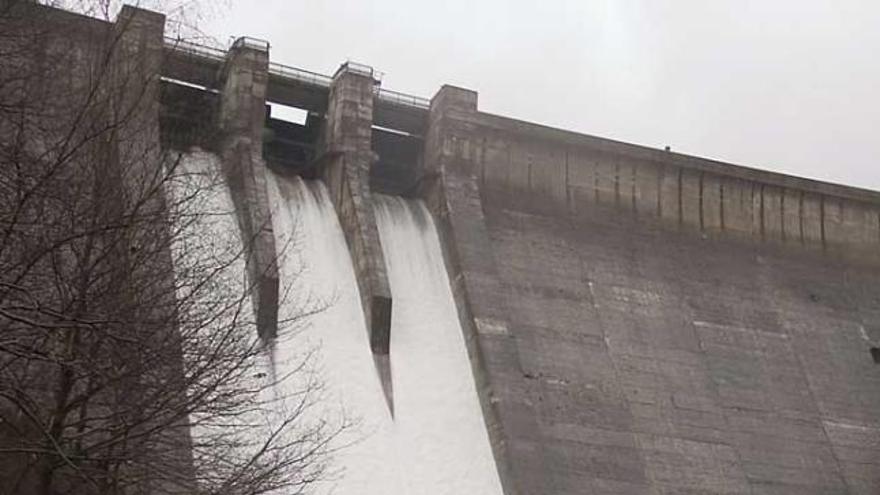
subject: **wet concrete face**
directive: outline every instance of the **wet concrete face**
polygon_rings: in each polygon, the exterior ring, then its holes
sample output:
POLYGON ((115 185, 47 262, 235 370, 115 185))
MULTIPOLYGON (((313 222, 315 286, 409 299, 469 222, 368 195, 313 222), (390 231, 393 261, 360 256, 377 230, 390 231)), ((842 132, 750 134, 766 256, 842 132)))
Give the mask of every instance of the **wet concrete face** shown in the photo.
POLYGON ((375 358, 376 370, 382 381, 389 409, 393 412, 393 388, 388 358, 393 304, 388 283, 386 268, 372 207, 372 192, 370 188, 370 169, 376 157, 371 148, 371 127, 373 119, 373 93, 375 82, 372 76, 349 70, 341 69, 335 77, 330 90, 329 105, 324 137, 326 166, 322 174, 334 205, 347 242, 354 266, 371 345, 375 358))
POLYGON ((478 113, 475 107, 442 106, 448 94, 435 96, 425 153, 427 170, 438 177, 425 194, 439 223, 447 261, 492 441, 506 493, 544 494, 593 493, 873 493, 880 487, 877 466, 880 424, 873 414, 880 402, 880 377, 872 356, 871 328, 876 328, 880 269, 876 255, 876 194, 677 156, 478 113))
POLYGON ((518 211, 497 200, 485 206, 489 242, 506 302, 512 353, 489 348, 490 360, 509 360, 515 363, 495 386, 516 393, 501 393, 503 416, 517 418, 503 424, 514 463, 532 467, 517 480, 523 493, 761 493, 769 485, 791 493, 870 493, 880 487, 880 477, 866 467, 880 460, 880 450, 867 439, 880 437, 880 423, 873 413, 880 404, 880 375, 870 351, 873 344, 862 329, 877 327, 876 287, 880 286, 880 268, 872 264, 857 264, 814 251, 735 240, 708 239, 614 215, 612 209, 569 218, 518 211))
POLYGON ((222 136, 220 146, 224 174, 230 186, 243 242, 247 252, 247 270, 260 336, 268 340, 276 337, 278 324, 278 270, 271 215, 268 205, 265 164, 261 158, 263 143, 269 53, 264 50, 242 46, 230 49, 224 69, 224 85, 221 92, 218 127, 222 136))

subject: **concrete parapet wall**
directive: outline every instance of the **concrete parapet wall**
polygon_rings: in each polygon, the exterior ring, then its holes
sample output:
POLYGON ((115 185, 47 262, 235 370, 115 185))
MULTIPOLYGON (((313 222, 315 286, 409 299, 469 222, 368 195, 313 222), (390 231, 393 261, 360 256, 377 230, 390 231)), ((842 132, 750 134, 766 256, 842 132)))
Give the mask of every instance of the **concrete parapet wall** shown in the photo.
POLYGON ((473 159, 476 171, 486 192, 496 199, 504 199, 525 210, 566 212, 579 214, 598 207, 614 207, 627 214, 711 235, 724 233, 764 241, 782 242, 842 251, 876 251, 880 244, 880 193, 791 177, 562 131, 482 113, 473 113, 468 118, 469 134, 455 137, 461 153, 473 159))
POLYGON ((222 158, 223 170, 229 184, 238 217, 243 242, 248 251, 247 268, 259 333, 264 338, 274 338, 277 332, 279 287, 277 257, 266 185, 266 168, 262 158, 262 136, 265 117, 265 106, 268 77, 268 52, 243 45, 233 47, 229 52, 224 69, 218 127, 221 133, 220 154, 222 158))

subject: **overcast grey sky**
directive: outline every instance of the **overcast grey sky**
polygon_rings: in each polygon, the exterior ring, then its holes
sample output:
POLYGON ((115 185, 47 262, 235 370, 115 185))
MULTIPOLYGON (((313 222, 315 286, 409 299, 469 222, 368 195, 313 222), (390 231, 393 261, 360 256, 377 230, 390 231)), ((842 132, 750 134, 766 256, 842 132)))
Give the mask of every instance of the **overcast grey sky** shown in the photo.
POLYGON ((450 0, 440 1, 400 0, 230 0, 228 9, 217 9, 204 28, 219 39, 243 34, 270 40, 272 60, 329 74, 345 59, 366 63, 385 73, 382 86, 430 98, 444 82, 478 90, 480 110, 652 147, 671 146, 675 151, 866 188, 880 189, 880 138, 876 135, 880 113, 880 61, 880 1, 784 0, 751 1, 683 0, 450 0))

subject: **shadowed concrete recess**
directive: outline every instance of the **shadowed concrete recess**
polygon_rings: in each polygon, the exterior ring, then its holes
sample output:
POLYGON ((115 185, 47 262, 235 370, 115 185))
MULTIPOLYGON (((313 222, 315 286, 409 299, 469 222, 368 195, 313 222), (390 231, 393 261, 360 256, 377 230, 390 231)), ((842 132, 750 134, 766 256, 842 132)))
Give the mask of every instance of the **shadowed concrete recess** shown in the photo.
POLYGON ((430 101, 385 89, 369 67, 347 63, 332 77, 269 61, 268 46, 242 40, 226 52, 167 39, 161 68, 160 123, 164 148, 179 151, 197 145, 221 156, 233 193, 243 238, 253 243, 248 265, 261 334, 274 336, 278 307, 278 274, 264 170, 325 181, 344 232, 355 273, 376 366, 393 412, 393 391, 387 358, 391 315, 394 309, 372 203, 376 193, 424 199, 434 217, 496 465, 507 495, 619 494, 623 495, 820 494, 871 495, 880 491, 880 365, 874 360, 880 346, 880 193, 793 177, 570 132, 480 112, 477 92, 445 85, 430 101), (309 111, 305 124, 280 121, 265 111, 270 101, 309 111))

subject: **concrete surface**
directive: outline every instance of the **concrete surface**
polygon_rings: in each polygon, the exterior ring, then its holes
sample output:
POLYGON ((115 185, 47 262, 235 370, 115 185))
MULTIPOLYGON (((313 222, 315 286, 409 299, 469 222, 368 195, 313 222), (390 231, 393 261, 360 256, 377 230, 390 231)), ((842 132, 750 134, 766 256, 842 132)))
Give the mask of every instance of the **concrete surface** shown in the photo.
MULTIPOLYGON (((421 163, 413 163, 419 193, 435 216, 449 278, 496 464, 507 495, 582 494, 875 494, 880 492, 880 370, 870 350, 880 346, 880 194, 651 149, 481 113, 475 92, 445 85, 434 98, 423 122, 418 110, 416 138, 424 137, 421 163)), ((387 360, 391 297, 373 212, 369 176, 375 164, 371 125, 385 121, 374 116, 374 80, 359 73, 341 71, 329 88, 318 164, 334 202, 351 253, 377 365, 390 403, 390 373, 387 360)), ((261 151, 268 77, 268 54, 233 50, 227 59, 218 127, 223 131, 222 156, 241 195, 242 232, 257 243, 249 270, 258 282, 258 315, 264 329, 273 325, 272 285, 277 299, 277 270, 271 262, 278 248, 270 243, 261 151)), ((173 74, 184 78, 186 60, 177 56, 173 74)))
POLYGON ((373 98, 375 82, 372 74, 349 69, 345 64, 336 74, 331 86, 328 111, 324 125, 322 155, 318 158, 322 163, 323 177, 335 207, 352 257, 373 354, 389 408, 393 412, 393 387, 391 381, 389 354, 392 300, 385 262, 377 229, 370 187, 370 168, 377 159, 371 147, 373 98))
POLYGON ((277 332, 279 290, 277 256, 267 195, 262 136, 265 116, 269 52, 242 44, 229 50, 223 71, 223 86, 220 99, 218 128, 223 171, 229 183, 238 216, 242 239, 247 251, 247 271, 260 336, 271 340, 277 332))
POLYGON ((877 196, 873 193, 728 166, 534 126, 478 113, 475 93, 445 86, 434 99, 426 149, 426 173, 434 178, 426 191, 445 239, 447 264, 471 346, 470 351, 506 493, 527 494, 784 494, 871 494, 880 491, 880 424, 874 412, 880 404, 880 371, 870 355, 878 334, 877 196))

